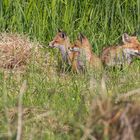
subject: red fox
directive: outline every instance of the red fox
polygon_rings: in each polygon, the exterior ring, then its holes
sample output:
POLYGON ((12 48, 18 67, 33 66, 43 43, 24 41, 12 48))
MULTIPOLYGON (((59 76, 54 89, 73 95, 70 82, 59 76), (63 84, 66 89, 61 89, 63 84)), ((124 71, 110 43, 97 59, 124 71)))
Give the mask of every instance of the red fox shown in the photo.
POLYGON ((92 47, 89 41, 86 36, 85 36, 82 34, 80 34, 78 38, 74 43, 71 49, 73 52, 73 58, 72 69, 76 71, 78 71, 81 67, 81 69, 85 69, 89 64, 90 68, 92 66, 96 69, 100 69, 102 68, 102 64, 100 59, 96 54, 92 52, 92 47))
POLYGON ((54 38, 49 44, 49 47, 54 48, 58 48, 60 50, 63 62, 65 63, 69 63, 67 64, 71 65, 72 53, 69 49, 71 46, 70 40, 68 36, 67 37, 66 33, 60 30, 59 30, 55 37, 54 38))
POLYGON ((115 46, 104 48, 101 55, 101 59, 104 65, 111 66, 121 66, 125 64, 129 65, 133 61, 133 57, 139 57, 140 55, 140 44, 137 38, 137 37, 132 36, 131 38, 128 34, 124 33, 122 36, 123 45, 115 46))

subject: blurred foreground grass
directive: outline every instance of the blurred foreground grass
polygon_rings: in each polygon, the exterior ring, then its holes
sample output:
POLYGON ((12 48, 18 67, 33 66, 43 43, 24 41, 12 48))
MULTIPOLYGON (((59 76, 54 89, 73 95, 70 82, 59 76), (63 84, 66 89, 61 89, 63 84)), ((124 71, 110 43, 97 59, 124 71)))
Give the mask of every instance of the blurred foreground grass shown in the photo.
POLYGON ((71 40, 75 39, 78 32, 83 32, 90 40, 96 53, 99 54, 103 46, 120 43, 122 33, 127 32, 131 34, 135 32, 139 35, 140 29, 140 0, 135 0, 131 1, 125 0, 79 0, 72 1, 66 0, 49 0, 45 1, 39 0, 31 0, 27 1, 17 0, 2 0, 0 3, 0 31, 5 32, 17 32, 22 34, 26 34, 33 40, 37 40, 46 46, 39 49, 40 54, 41 53, 40 57, 36 60, 36 55, 32 55, 31 61, 27 65, 25 72, 18 71, 14 72, 11 70, 7 71, 0 69, 0 139, 16 139, 17 133, 17 111, 20 92, 23 82, 26 81, 26 89, 24 89, 23 100, 23 123, 22 136, 24 140, 29 139, 37 140, 40 139, 48 139, 53 140, 70 139, 74 140, 83 139, 107 139, 127 139, 126 133, 130 140, 133 140, 133 137, 140 138, 138 130, 140 121, 137 119, 139 114, 139 92, 133 96, 125 98, 123 96, 117 103, 115 102, 119 95, 123 95, 126 93, 140 88, 140 61, 136 60, 131 66, 130 68, 126 68, 122 71, 108 69, 104 71, 105 74, 103 82, 102 78, 97 76, 97 73, 76 75, 71 72, 63 74, 57 72, 59 54, 57 50, 51 50, 46 47, 48 43, 53 37, 56 32, 57 28, 61 28, 67 32, 71 40), (113 123, 109 123, 110 121, 118 112, 118 118, 113 123))

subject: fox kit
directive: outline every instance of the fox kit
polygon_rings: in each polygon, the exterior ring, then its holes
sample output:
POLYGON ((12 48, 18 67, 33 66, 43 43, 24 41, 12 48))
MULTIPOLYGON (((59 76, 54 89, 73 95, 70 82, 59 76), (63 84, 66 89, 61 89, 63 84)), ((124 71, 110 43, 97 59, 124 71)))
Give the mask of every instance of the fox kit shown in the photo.
POLYGON ((125 64, 129 65, 133 61, 133 57, 139 57, 140 55, 140 44, 137 38, 137 37, 132 36, 131 38, 128 34, 124 33, 122 36, 123 45, 115 46, 104 48, 101 55, 101 59, 104 65, 111 66, 121 66, 125 64))
POLYGON ((65 32, 59 30, 55 37, 54 38, 49 44, 49 47, 52 48, 58 48, 60 50, 62 58, 62 61, 66 64, 67 64, 71 65, 72 53, 69 49, 71 45, 69 38, 66 34, 65 32))
POLYGON ((82 34, 80 34, 78 38, 74 43, 71 49, 72 49, 73 53, 73 59, 72 68, 76 70, 77 72, 80 69, 84 69, 89 65, 90 67, 94 67, 96 69, 100 69, 102 68, 102 64, 100 59, 92 52, 92 48, 91 44, 90 44, 88 39, 82 34))

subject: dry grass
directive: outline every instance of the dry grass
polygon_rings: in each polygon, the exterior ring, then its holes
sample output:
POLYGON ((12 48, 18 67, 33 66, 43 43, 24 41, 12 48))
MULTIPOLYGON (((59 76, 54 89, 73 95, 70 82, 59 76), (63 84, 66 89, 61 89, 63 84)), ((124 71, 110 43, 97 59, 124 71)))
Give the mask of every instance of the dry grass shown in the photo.
POLYGON ((33 50, 35 50, 35 52, 38 52, 38 47, 40 47, 39 43, 36 43, 36 44, 30 41, 26 36, 15 34, 5 33, 1 33, 0 36, 0 57, 1 55, 0 64, 0 68, 9 69, 24 68, 28 62, 29 62, 32 55, 33 54, 33 50))
MULTIPOLYGON (((136 103, 131 103, 115 104, 109 99, 98 99, 96 98, 92 103, 90 112, 86 122, 84 126, 80 127, 80 124, 77 129, 76 125, 64 124, 55 116, 53 111, 48 108, 30 107, 24 107, 23 110, 23 135, 25 139, 25 134, 29 139, 29 135, 34 138, 34 135, 39 136, 40 133, 44 133, 48 129, 52 131, 52 133, 61 133, 70 134, 76 130, 82 128, 83 134, 82 136, 81 134, 81 140, 89 140, 87 139, 100 140, 106 139, 115 140, 134 140, 139 138, 140 120, 139 115, 140 117, 140 107, 139 109, 140 104, 135 102, 136 103), (30 130, 26 130, 27 126, 30 127, 30 130)), ((13 137, 16 134, 17 130, 16 130, 18 115, 17 107, 13 108, 9 108, 8 111, 8 115, 10 122, 11 136, 9 137, 13 137)), ((1 117, 1 120, 3 115, 4 111, 0 111, 1 117)), ((6 137, 3 135, 1 135, 1 137, 6 137)))
POLYGON ((125 102, 120 105, 121 104, 115 104, 109 99, 105 99, 102 98, 94 100, 91 106, 91 110, 88 118, 86 122, 85 126, 83 130, 84 134, 83 132, 82 140, 86 140, 92 138, 90 139, 97 140, 109 139, 112 140, 132 140, 139 139, 140 137, 139 133, 140 125, 140 104, 135 102, 136 103, 125 103, 125 102))
POLYGON ((34 43, 24 36, 13 34, 1 33, 0 38, 0 52, 2 57, 0 61, 0 69, 13 70, 17 70, 28 69, 24 74, 20 73, 13 76, 9 73, 4 74, 3 79, 1 81, 2 97, 5 98, 5 102, 1 102, 0 120, 1 128, 0 138, 5 139, 15 139, 17 135, 24 139, 40 139, 43 135, 45 140, 48 134, 51 140, 53 135, 55 140, 59 135, 61 139, 65 139, 64 135, 71 139, 75 138, 84 140, 88 139, 99 140, 107 139, 114 140, 133 140, 140 137, 139 133, 140 125, 140 120, 138 116, 140 116, 140 111, 138 101, 129 103, 124 101, 131 97, 131 99, 135 95, 139 96, 139 68, 129 71, 131 72, 116 75, 115 72, 105 71, 109 73, 103 75, 102 80, 97 74, 93 75, 66 73, 58 73, 57 70, 59 55, 58 50, 52 50, 46 49, 46 56, 39 48, 42 46, 38 43, 34 43), (21 90, 21 84, 23 80, 27 80, 27 92, 23 95, 22 104, 17 104, 18 98, 17 98, 21 90), (113 95, 116 87, 118 95, 113 95), (120 84, 121 78, 125 79, 120 84), (16 131, 18 126, 20 131, 16 131), (110 97, 106 96, 110 93, 110 97), (132 84, 132 77, 134 82, 132 84), (126 89, 120 91, 121 89, 126 89))
MULTIPOLYGON (((54 112, 50 110, 49 109, 49 108, 30 107, 29 107, 24 107, 22 113, 22 133, 21 131, 23 138, 26 135, 28 135, 28 137, 32 135, 33 136, 36 134, 34 133, 38 133, 38 137, 41 131, 39 131, 43 128, 45 128, 42 133, 45 133, 46 129, 47 128, 51 130, 53 132, 59 132, 68 133, 70 130, 71 129, 69 125, 65 124, 63 124, 54 116, 54 112), (31 129, 28 131, 26 130, 27 126, 31 129), (31 127, 29 126, 34 125, 31 127)), ((10 122, 9 126, 11 134, 12 135, 8 135, 8 133, 2 134, 4 133, 1 133, 0 138, 2 137, 3 138, 7 137, 11 138, 18 134, 17 125, 19 128, 18 122, 17 124, 18 116, 18 107, 14 107, 16 108, 9 108, 8 111, 8 118, 10 122)), ((3 119, 4 114, 4 110, 3 110, 0 112, 1 116, 0 118, 3 119)))

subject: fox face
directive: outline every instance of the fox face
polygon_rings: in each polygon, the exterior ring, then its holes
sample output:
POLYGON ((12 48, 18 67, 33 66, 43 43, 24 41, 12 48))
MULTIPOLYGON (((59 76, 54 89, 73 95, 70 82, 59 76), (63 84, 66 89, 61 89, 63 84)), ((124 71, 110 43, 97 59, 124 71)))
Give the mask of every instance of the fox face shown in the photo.
POLYGON ((65 32, 59 30, 55 37, 54 38, 49 44, 49 47, 54 48, 60 48, 62 46, 66 47, 65 46, 67 40, 67 36, 65 32))
POLYGON ((88 39, 87 38, 87 37, 80 33, 77 40, 75 41, 74 45, 73 50, 76 50, 75 53, 77 50, 78 48, 81 52, 81 49, 85 54, 85 58, 87 62, 90 62, 93 54, 92 49, 92 47, 88 39))
POLYGON ((59 49, 61 53, 62 59, 64 62, 69 64, 70 65, 71 65, 72 53, 69 49, 71 45, 70 42, 69 38, 66 34, 65 32, 59 30, 58 32, 52 41, 49 43, 49 47, 52 48, 58 48, 59 49))
POLYGON ((126 33, 125 32, 122 36, 123 45, 122 46, 124 50, 125 53, 130 57, 139 57, 140 59, 140 42, 139 42, 137 37, 135 36, 130 36, 126 33))
POLYGON ((122 36, 122 41, 126 46, 126 44, 133 45, 140 45, 140 44, 137 37, 135 36, 130 36, 126 33, 125 32, 122 36))
POLYGON ((49 47, 56 48, 61 48, 59 47, 64 46, 65 48, 65 45, 67 37, 65 33, 63 32, 61 32, 59 31, 54 38, 49 44, 49 47))
MULTIPOLYGON (((85 36, 82 34, 81 33, 78 37, 78 38, 74 43, 72 47, 72 49, 74 53, 73 52, 74 59, 78 60, 77 61, 77 62, 78 67, 86 69, 84 68, 87 68, 87 66, 93 66, 97 68, 98 66, 98 68, 101 67, 102 64, 100 59, 92 52, 92 47, 89 41, 86 36, 85 36)), ((74 62, 76 63, 75 61, 74 62)))
POLYGON ((80 33, 78 37, 78 41, 77 39, 76 44, 79 48, 81 48, 85 51, 86 59, 87 62, 90 62, 93 54, 92 49, 92 47, 88 39, 87 38, 87 37, 80 33))
POLYGON ((85 64, 86 56, 84 51, 81 47, 81 44, 76 44, 81 42, 75 41, 73 45, 71 46, 71 50, 73 54, 72 61, 72 69, 73 71, 78 73, 85 70, 85 64))

